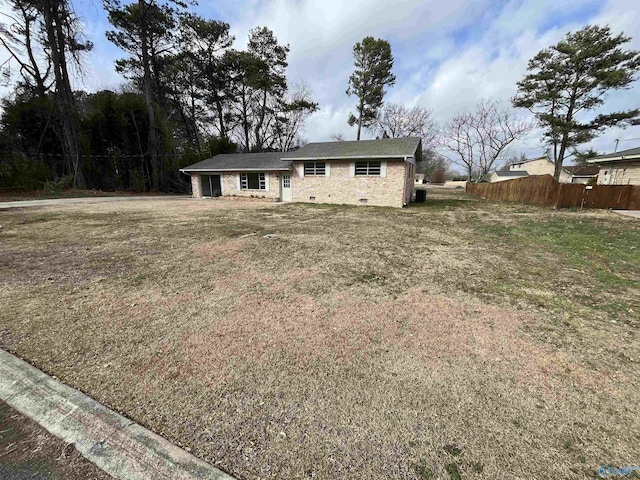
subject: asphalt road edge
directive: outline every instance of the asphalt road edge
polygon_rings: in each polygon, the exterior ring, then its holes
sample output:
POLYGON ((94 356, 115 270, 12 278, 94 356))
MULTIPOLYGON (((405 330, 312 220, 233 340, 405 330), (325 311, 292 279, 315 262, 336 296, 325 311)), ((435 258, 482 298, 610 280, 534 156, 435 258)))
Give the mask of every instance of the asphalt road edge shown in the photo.
POLYGON ((32 419, 58 438, 73 445, 84 457, 115 478, 124 480, 163 479, 189 480, 196 479, 219 480, 234 480, 230 476, 140 425, 126 418, 89 397, 81 392, 62 383, 8 352, 0 349, 0 398, 20 413, 32 419))

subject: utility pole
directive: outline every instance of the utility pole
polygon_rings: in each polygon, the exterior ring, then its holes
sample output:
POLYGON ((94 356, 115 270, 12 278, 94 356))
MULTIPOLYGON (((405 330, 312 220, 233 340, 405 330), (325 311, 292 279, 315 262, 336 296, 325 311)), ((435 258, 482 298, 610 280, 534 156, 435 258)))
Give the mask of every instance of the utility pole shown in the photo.
POLYGON ((637 138, 633 138, 621 139, 619 138, 615 140, 615 148, 613 153, 616 153, 617 151, 618 145, 620 141, 627 141, 640 140, 640 137, 635 137, 637 138))

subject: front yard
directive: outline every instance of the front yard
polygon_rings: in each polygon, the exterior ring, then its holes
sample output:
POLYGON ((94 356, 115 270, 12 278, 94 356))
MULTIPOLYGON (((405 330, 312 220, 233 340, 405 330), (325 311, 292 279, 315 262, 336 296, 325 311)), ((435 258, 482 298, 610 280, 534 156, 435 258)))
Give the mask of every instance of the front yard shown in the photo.
POLYGON ((239 478, 447 478, 595 478, 600 465, 637 465, 640 460, 640 340, 640 222, 604 211, 556 211, 544 208, 479 202, 462 192, 436 190, 426 204, 403 209, 256 203, 229 200, 124 202, 0 212, 0 345, 239 478))

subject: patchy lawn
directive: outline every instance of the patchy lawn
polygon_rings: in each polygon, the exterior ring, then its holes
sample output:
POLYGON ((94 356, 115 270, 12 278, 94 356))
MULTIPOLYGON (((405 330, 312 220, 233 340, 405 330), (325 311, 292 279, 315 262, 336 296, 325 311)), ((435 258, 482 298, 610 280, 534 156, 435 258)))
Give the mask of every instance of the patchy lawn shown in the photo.
POLYGON ((430 190, 427 203, 400 210, 368 207, 285 205, 220 200, 184 202, 167 201, 80 205, 0 213, 0 345, 239 478, 596 478, 599 465, 636 465, 640 456, 639 348, 640 276, 640 222, 603 211, 556 211, 538 207, 480 202, 460 191, 430 190))

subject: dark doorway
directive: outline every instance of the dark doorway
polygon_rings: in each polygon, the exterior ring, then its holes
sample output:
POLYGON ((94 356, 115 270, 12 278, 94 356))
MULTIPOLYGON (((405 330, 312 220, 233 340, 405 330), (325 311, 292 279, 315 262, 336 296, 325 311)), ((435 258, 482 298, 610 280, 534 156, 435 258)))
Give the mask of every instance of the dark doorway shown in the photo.
POLYGON ((207 197, 217 197, 221 195, 221 182, 220 175, 201 175, 202 191, 202 196, 207 197))

